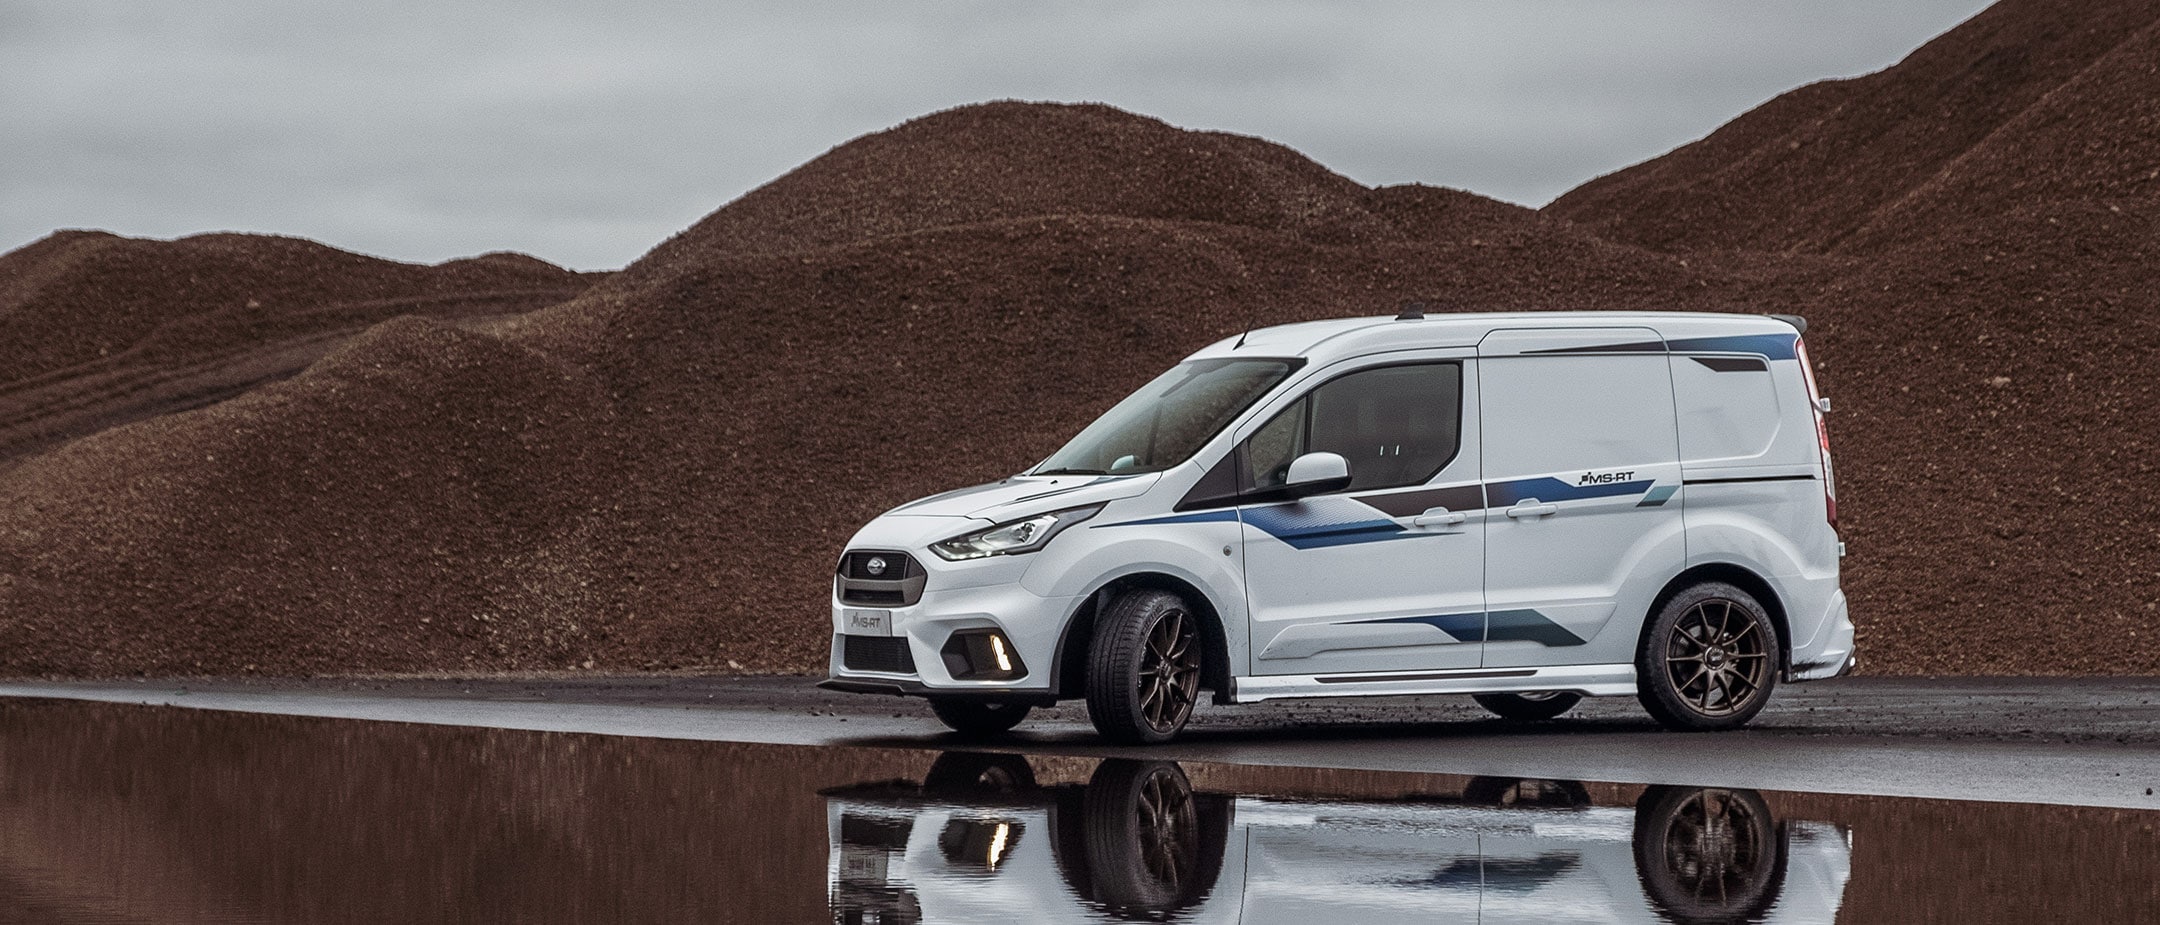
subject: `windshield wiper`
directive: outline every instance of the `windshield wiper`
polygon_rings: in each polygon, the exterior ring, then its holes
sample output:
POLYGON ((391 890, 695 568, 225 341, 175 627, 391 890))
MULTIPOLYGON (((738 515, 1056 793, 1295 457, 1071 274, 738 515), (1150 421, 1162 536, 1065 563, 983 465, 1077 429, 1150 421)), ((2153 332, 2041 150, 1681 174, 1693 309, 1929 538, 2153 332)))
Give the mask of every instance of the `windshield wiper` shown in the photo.
POLYGON ((1062 475, 1103 475, 1108 474, 1105 470, 1081 468, 1055 468, 1034 471, 1027 474, 1035 476, 1062 475))

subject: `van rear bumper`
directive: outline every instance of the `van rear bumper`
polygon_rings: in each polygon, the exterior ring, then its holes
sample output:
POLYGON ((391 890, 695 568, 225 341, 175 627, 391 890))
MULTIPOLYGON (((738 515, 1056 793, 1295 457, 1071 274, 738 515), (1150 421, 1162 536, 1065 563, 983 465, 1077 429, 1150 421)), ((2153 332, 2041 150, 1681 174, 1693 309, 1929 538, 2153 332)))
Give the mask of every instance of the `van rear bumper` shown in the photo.
POLYGON ((1832 679, 1846 676, 1854 670, 1857 664, 1854 626, 1849 617, 1845 595, 1841 589, 1832 595, 1827 621, 1829 631, 1822 633, 1811 651, 1794 652, 1785 680, 1795 682, 1832 679))

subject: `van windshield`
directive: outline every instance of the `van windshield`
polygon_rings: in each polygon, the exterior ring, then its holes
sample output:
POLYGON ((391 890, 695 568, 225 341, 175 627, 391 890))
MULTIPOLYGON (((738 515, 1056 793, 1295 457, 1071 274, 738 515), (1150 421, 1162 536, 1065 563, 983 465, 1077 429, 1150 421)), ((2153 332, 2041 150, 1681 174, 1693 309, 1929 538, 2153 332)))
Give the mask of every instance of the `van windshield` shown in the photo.
POLYGON ((1166 470, 1189 459, 1199 448, 1302 364, 1302 360, 1242 358, 1191 361, 1174 367, 1136 391, 1099 418, 1028 474, 1135 474, 1166 470))

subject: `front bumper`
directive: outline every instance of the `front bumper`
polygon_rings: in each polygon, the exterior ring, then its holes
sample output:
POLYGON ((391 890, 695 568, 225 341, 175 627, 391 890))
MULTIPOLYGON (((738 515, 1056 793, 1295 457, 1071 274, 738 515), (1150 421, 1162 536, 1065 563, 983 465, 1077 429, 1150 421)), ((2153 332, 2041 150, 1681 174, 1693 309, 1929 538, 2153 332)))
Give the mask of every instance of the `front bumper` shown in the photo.
POLYGON ((1053 706, 1057 701, 1055 695, 1046 690, 1041 691, 1002 689, 967 689, 956 691, 950 689, 932 688, 916 680, 898 678, 888 679, 874 679, 850 677, 833 677, 817 683, 818 688, 851 693, 878 694, 901 696, 936 696, 943 698, 992 700, 1003 702, 1019 701, 1034 706, 1053 706))
POLYGON ((832 600, 832 634, 827 689, 923 696, 974 695, 1011 699, 1016 696, 1053 697, 1053 676, 1063 629, 1082 598, 1040 596, 1027 591, 1018 580, 1027 563, 1021 562, 1007 581, 957 588, 941 588, 935 566, 918 603, 910 606, 882 607, 842 602, 836 594, 832 600), (870 670, 848 667, 844 651, 850 610, 889 614, 889 638, 903 640, 915 671, 870 670), (999 632, 1025 673, 1006 680, 956 678, 942 653, 956 633, 986 630, 999 632))

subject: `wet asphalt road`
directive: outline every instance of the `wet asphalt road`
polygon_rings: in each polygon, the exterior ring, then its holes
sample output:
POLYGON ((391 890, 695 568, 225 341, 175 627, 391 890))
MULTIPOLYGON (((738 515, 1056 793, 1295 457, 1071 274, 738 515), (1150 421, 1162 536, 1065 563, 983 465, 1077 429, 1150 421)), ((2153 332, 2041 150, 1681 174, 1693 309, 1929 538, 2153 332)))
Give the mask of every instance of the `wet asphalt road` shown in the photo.
POLYGON ((1659 730, 1631 699, 1590 700, 1561 720, 1523 725, 1494 720, 1465 698, 1389 698, 1359 701, 1292 701, 1233 707, 1204 707, 1183 740, 1150 749, 1121 749, 1098 742, 1077 702, 1040 711, 1011 736, 972 741, 947 733, 917 700, 820 691, 807 678, 591 677, 546 678, 0 683, 0 696, 49 697, 373 720, 783 744, 982 748, 1078 756, 1128 755, 1252 764, 1736 787, 1798 791, 2160 809, 2160 679, 1855 679, 1786 686, 1748 729, 1731 733, 1679 734, 1659 730))

